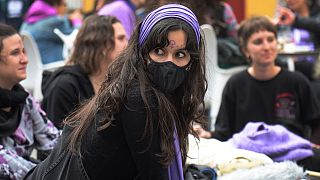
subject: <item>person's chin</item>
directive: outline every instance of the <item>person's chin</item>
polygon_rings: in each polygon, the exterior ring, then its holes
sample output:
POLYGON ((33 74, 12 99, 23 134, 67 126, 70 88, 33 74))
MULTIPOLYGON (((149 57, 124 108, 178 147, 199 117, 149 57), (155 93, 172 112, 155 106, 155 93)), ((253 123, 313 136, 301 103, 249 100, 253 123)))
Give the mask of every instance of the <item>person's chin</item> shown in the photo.
POLYGON ((25 80, 27 78, 26 74, 24 74, 19 77, 19 82, 25 80))

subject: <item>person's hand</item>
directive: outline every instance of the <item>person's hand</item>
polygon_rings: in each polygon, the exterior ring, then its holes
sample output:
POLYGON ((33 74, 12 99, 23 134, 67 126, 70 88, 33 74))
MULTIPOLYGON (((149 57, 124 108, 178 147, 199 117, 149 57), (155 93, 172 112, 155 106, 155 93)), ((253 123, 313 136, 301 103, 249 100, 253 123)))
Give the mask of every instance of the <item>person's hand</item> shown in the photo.
POLYGON ((284 7, 280 7, 282 8, 279 8, 279 17, 278 24, 281 25, 285 25, 289 26, 293 24, 295 20, 296 16, 290 9, 284 7))
POLYGON ((206 139, 211 138, 211 132, 205 130, 199 125, 194 125, 193 128, 193 130, 197 133, 200 138, 208 138, 206 139))

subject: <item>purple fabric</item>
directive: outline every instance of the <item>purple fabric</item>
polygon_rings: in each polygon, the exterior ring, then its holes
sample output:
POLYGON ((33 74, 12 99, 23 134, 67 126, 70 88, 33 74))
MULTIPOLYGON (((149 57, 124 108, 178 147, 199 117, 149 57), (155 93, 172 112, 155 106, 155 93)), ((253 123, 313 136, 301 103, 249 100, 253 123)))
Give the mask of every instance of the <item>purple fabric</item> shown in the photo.
POLYGON ((41 0, 36 0, 31 6, 25 16, 25 21, 30 24, 37 22, 40 20, 44 19, 48 17, 57 15, 57 10, 52 6, 46 3, 41 0))
POLYGON ((244 149, 268 155, 271 158, 275 161, 283 161, 288 160, 297 161, 313 155, 310 141, 304 139, 299 136, 294 134, 281 125, 268 125, 262 122, 249 122, 241 132, 234 134, 232 138, 228 140, 231 143, 237 148, 244 149))
POLYGON ((302 45, 306 47, 307 46, 308 46, 310 51, 314 50, 314 43, 312 41, 310 33, 307 30, 295 28, 293 30, 293 34, 295 43, 297 46, 302 45))
POLYGON ((140 46, 144 43, 152 29, 157 23, 164 19, 169 18, 177 18, 182 20, 188 23, 193 29, 195 33, 198 45, 200 44, 200 29, 198 21, 196 17, 192 11, 186 7, 178 4, 167 4, 156 9, 148 14, 142 23, 140 30, 139 41, 140 46))
POLYGON ((182 159, 180 149, 178 136, 175 128, 174 135, 174 144, 176 155, 176 157, 168 168, 168 174, 169 180, 184 180, 183 171, 182 163, 182 159))
POLYGON ((136 19, 134 10, 132 9, 126 1, 122 0, 119 0, 115 1, 105 5, 99 10, 98 15, 103 15, 107 16, 108 15, 116 17, 121 23, 123 26, 127 34, 127 38, 129 39, 134 29, 134 27, 136 23, 136 19))
POLYGON ((22 130, 20 129, 22 128, 17 128, 17 129, 12 136, 12 138, 16 140, 16 143, 20 144, 24 144, 25 143, 27 139, 24 134, 22 130))
POLYGON ((6 159, 2 156, 0 154, 0 164, 4 164, 7 163, 6 159))

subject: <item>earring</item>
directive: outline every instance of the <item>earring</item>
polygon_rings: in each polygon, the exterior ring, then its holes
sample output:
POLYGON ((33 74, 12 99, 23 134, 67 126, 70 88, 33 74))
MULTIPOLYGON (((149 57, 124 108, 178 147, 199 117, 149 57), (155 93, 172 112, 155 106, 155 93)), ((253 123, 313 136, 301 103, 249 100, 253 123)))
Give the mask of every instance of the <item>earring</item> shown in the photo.
POLYGON ((252 61, 252 60, 250 56, 250 55, 247 56, 247 60, 250 64, 252 61))
POLYGON ((191 69, 192 63, 193 62, 189 63, 190 64, 186 67, 186 71, 189 71, 191 69))

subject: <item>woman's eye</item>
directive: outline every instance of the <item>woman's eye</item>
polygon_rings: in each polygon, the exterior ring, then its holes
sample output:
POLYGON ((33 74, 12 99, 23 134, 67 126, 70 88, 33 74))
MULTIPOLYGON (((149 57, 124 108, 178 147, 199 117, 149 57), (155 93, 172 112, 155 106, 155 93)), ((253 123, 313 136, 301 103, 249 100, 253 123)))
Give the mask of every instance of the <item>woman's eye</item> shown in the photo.
POLYGON ((20 55, 20 51, 13 51, 9 54, 15 56, 16 56, 20 55))
POLYGON ((261 39, 257 39, 252 42, 257 45, 262 44, 262 40, 261 39))
POLYGON ((163 55, 164 54, 164 50, 163 50, 160 48, 156 48, 155 50, 154 48, 154 53, 158 55, 163 55))
POLYGON ((273 37, 268 37, 267 40, 268 42, 272 42, 276 39, 273 37))
POLYGON ((177 52, 176 55, 177 58, 184 58, 186 55, 186 53, 182 52, 177 52))

